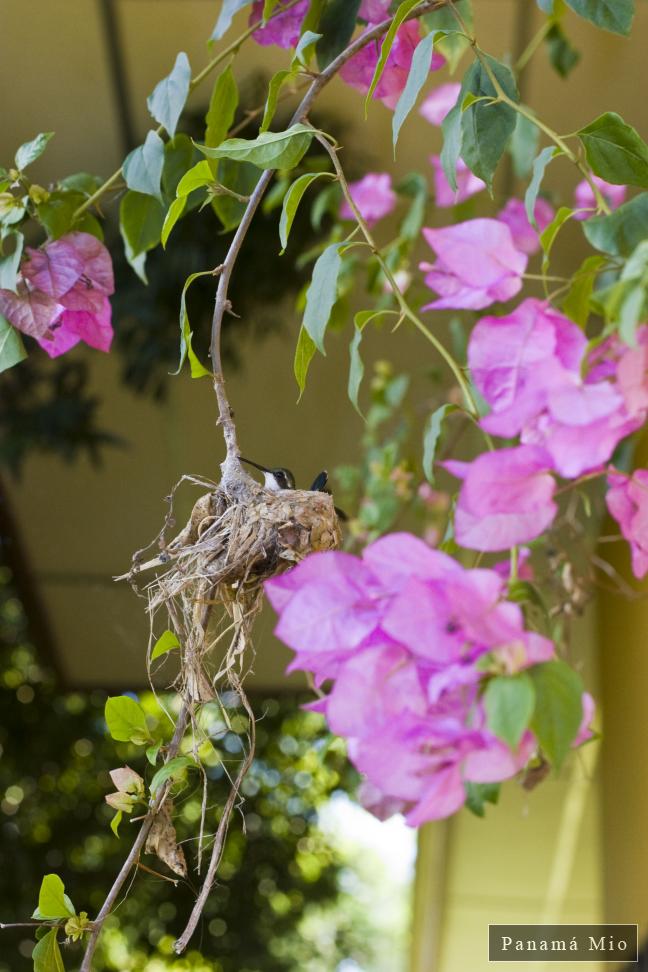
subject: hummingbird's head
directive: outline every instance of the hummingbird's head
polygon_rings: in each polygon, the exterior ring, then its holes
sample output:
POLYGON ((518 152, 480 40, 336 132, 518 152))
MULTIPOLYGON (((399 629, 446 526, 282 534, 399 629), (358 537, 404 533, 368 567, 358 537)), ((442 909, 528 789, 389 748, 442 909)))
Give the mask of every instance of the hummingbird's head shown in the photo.
POLYGON ((264 472, 266 487, 272 489, 287 489, 292 490, 296 488, 295 478, 293 474, 289 469, 282 467, 278 467, 264 472))
POLYGON ((264 473, 264 484, 266 488, 275 491, 286 489, 295 489, 296 485, 293 473, 288 469, 284 467, 278 467, 270 469, 243 457, 239 457, 240 461, 252 466, 260 471, 264 473))

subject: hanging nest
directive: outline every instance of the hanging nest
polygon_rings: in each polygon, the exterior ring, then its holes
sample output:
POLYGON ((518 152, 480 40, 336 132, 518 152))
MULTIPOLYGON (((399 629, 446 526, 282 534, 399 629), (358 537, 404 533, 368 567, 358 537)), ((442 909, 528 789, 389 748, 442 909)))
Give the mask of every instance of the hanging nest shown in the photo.
POLYGON ((220 485, 184 476, 169 498, 170 509, 157 542, 161 554, 142 564, 144 550, 133 557, 133 567, 126 577, 135 585, 141 573, 157 567, 156 578, 146 585, 151 621, 163 609, 181 645, 181 669, 175 686, 187 701, 205 702, 216 697, 215 688, 226 682, 240 693, 242 680, 253 662, 251 629, 262 605, 264 581, 285 571, 312 552, 336 548, 341 540, 339 523, 330 494, 303 490, 270 491, 256 483, 239 465, 225 462, 220 485), (210 489, 196 501, 189 522, 171 542, 166 542, 166 533, 174 523, 173 505, 176 488, 186 480, 210 489))

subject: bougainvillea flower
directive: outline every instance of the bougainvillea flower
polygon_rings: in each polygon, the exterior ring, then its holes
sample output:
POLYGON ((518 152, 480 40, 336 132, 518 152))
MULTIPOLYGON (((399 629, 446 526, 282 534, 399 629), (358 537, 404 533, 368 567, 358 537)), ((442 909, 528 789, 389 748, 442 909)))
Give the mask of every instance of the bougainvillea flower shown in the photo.
POLYGON ((485 551, 505 550, 515 545, 527 542, 539 536, 553 521, 557 508, 553 500, 555 482, 549 471, 552 467, 551 458, 545 450, 532 446, 520 446, 481 454, 471 463, 448 461, 443 464, 447 470, 463 480, 455 511, 455 535, 459 544, 470 549, 485 551))
POLYGON ((433 168, 433 179, 436 205, 441 208, 449 207, 460 203, 483 190, 486 186, 482 180, 475 176, 462 160, 458 159, 456 174, 457 190, 452 189, 445 175, 439 155, 433 155, 429 157, 433 168))
MULTIPOLYGON (((393 189, 391 176, 387 173, 369 173, 360 180, 349 184, 349 189, 353 200, 364 220, 370 225, 374 224, 393 210, 397 201, 397 196, 393 189)), ((353 213, 348 203, 345 199, 341 204, 340 215, 341 219, 354 219, 353 213)))
POLYGON ((458 82, 450 82, 439 86, 432 90, 422 103, 419 110, 421 115, 430 123, 440 127, 444 119, 456 102, 458 97, 461 86, 458 82))
POLYGON ((426 274, 425 283, 440 295, 438 299, 426 305, 423 310, 450 308, 481 309, 497 301, 506 301, 519 292, 522 286, 522 276, 527 264, 527 256, 515 248, 510 231, 506 225, 494 219, 476 219, 438 229, 423 228, 423 235, 438 257, 434 264, 423 262, 419 266, 426 274))
POLYGON ((358 16, 370 24, 375 24, 380 23, 389 17, 389 8, 392 0, 362 0, 359 11, 358 16))
MULTIPOLYGON (((406 84, 414 51, 420 39, 418 21, 407 21, 399 28, 381 78, 373 96, 381 100, 390 108, 394 108, 406 84)), ((369 90, 380 54, 380 42, 371 41, 346 63, 339 73, 342 79, 351 86, 365 93, 369 90)), ((432 57, 431 70, 437 70, 444 65, 445 60, 441 54, 435 52, 432 57)))
POLYGON ((537 229, 529 222, 523 201, 512 197, 498 214, 497 219, 509 226, 515 247, 529 256, 535 253, 540 249, 539 235, 549 224, 554 217, 554 211, 552 206, 542 198, 537 199, 534 212, 537 225, 537 229))
POLYGON ((310 558, 289 575, 294 586, 291 590, 286 588, 284 578, 279 578, 268 583, 266 590, 270 603, 282 613, 276 634, 298 653, 290 669, 304 668, 315 671, 319 679, 330 677, 337 673, 340 662, 356 649, 377 626, 379 618, 378 607, 373 597, 372 576, 354 556, 337 552, 332 557, 322 552, 310 558))
POLYGON ((643 328, 639 331, 637 348, 624 348, 620 342, 606 342, 605 348, 598 348, 592 360, 592 371, 583 378, 582 374, 587 342, 584 334, 576 325, 541 301, 530 299, 523 302, 512 314, 501 317, 484 317, 475 326, 469 343, 468 360, 475 385, 492 410, 480 423, 491 434, 509 437, 520 434, 522 443, 539 445, 550 454, 553 469, 569 479, 595 469, 609 459, 618 442, 642 423, 648 408, 648 384, 645 371, 643 328))
POLYGON ((619 524, 622 534, 630 545, 633 571, 636 577, 643 578, 648 572, 648 470, 638 469, 630 477, 612 470, 608 478, 609 489, 606 496, 607 507, 619 524))
MULTIPOLYGON (((301 0, 295 6, 284 12, 278 13, 270 18, 265 26, 258 28, 252 35, 255 41, 261 45, 266 46, 276 45, 285 48, 294 48, 299 41, 302 22, 308 10, 308 0, 301 0)), ((250 25, 257 22, 263 17, 264 0, 254 0, 250 17, 250 25)))
POLYGON ((62 305, 54 298, 39 291, 29 291, 24 285, 19 288, 18 294, 6 289, 0 289, 0 313, 18 330, 37 339, 52 334, 52 327, 59 318, 63 310, 62 305))
POLYGON ((59 356, 81 341, 99 350, 108 351, 112 341, 111 308, 108 298, 114 291, 114 280, 111 258, 104 244, 88 233, 74 232, 46 244, 40 249, 27 249, 27 258, 23 261, 17 294, 10 291, 0 291, 0 311, 18 329, 36 338, 43 349, 52 357, 59 356))
POLYGON ((593 697, 585 691, 582 696, 582 703, 583 715, 580 726, 575 738, 572 743, 572 748, 576 748, 593 737, 592 723, 595 715, 595 703, 593 697))
MULTIPOLYGON (((617 185, 609 183, 598 176, 592 176, 592 180, 603 196, 611 210, 618 208, 625 200, 627 192, 627 187, 623 185, 617 185)), ((597 203, 595 195, 591 186, 587 180, 582 180, 576 187, 574 193, 574 204, 576 209, 587 209, 592 210, 592 214, 596 211, 597 203)), ((574 219, 581 220, 588 219, 590 214, 581 212, 574 215, 574 219)))
MULTIPOLYGON (((280 617, 276 631, 298 654, 292 666, 310 671, 321 685, 329 680, 328 693, 307 707, 324 714, 332 730, 346 737, 350 760, 367 777, 361 788, 362 803, 382 818, 401 811, 412 826, 453 814, 465 802, 467 782, 498 782, 521 770, 538 747, 532 732, 525 731, 517 749, 512 749, 490 731, 482 701, 484 683, 492 674, 509 675, 554 658, 554 646, 547 638, 527 630, 521 606, 506 600, 506 581, 493 570, 463 568, 457 561, 408 533, 386 535, 365 548, 362 558, 335 551, 311 555, 287 573, 265 583, 266 592, 280 617)), ((536 469, 538 450, 527 447, 517 451, 526 459, 525 470, 536 469)))

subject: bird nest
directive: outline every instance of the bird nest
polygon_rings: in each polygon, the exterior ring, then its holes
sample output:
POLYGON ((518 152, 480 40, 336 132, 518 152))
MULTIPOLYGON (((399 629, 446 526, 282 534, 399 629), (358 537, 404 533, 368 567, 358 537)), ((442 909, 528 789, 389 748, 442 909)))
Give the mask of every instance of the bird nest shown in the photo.
POLYGON ((168 497, 170 508, 163 528, 156 540, 160 553, 150 561, 142 562, 146 549, 135 554, 128 578, 135 587, 142 573, 156 568, 156 576, 145 585, 151 622, 163 611, 180 644, 181 664, 176 686, 188 702, 205 702, 215 697, 217 687, 225 682, 237 690, 253 661, 251 634, 253 623, 262 606, 264 581, 290 568, 312 552, 332 549, 340 545, 340 526, 330 494, 303 490, 270 491, 256 483, 238 465, 234 475, 224 476, 220 485, 185 476, 168 497), (209 490, 196 501, 188 523, 174 539, 167 543, 166 534, 174 524, 173 505, 177 487, 186 480, 209 490))

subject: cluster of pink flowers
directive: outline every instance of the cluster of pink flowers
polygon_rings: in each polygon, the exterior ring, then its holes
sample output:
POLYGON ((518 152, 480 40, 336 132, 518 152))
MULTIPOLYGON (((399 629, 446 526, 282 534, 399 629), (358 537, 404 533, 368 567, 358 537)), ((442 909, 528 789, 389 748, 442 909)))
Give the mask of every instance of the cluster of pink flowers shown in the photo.
POLYGON ((92 235, 74 231, 37 249, 27 249, 27 259, 22 262, 16 291, 0 288, 0 312, 18 330, 35 338, 50 357, 58 357, 81 341, 104 352, 110 349, 113 335, 109 297, 115 291, 111 258, 105 246, 92 235))
MULTIPOLYGON (((373 96, 394 109, 407 81, 414 51, 420 39, 419 21, 411 20, 402 24, 397 33, 381 78, 373 96)), ((273 16, 266 25, 256 30, 252 36, 261 45, 275 45, 285 48, 295 47, 299 39, 302 23, 308 8, 308 0, 302 0, 291 9, 273 16)), ((370 42, 346 63, 340 72, 340 77, 348 84, 364 93, 369 90, 380 54, 380 42, 370 42)), ((389 15, 390 0, 363 0, 358 16, 370 27, 386 19, 389 15)), ((263 12, 263 0, 256 0, 252 8, 250 23, 258 22, 263 12)), ((432 59, 431 70, 437 70, 445 64, 445 58, 436 51, 432 59)))
POLYGON ((470 463, 447 461, 444 467, 463 480, 456 507, 455 532, 460 545, 483 551, 503 550, 536 538, 552 523, 557 510, 554 498, 556 487, 555 474, 570 479, 604 468, 619 442, 643 424, 648 413, 648 328, 640 328, 637 347, 627 347, 617 340, 609 340, 588 357, 586 336, 574 323, 542 301, 527 298, 508 316, 480 318, 472 332, 468 349, 468 362, 475 386, 491 410, 480 422, 486 432, 505 438, 519 437, 520 445, 485 453, 470 463))
MULTIPOLYGON (((410 534, 389 534, 366 547, 361 558, 338 552, 313 554, 291 571, 266 583, 268 598, 280 617, 276 634, 297 653, 290 668, 311 671, 317 684, 332 683, 329 693, 310 707, 324 713, 333 732, 347 737, 350 758, 366 778, 364 801, 381 817, 401 810, 412 826, 455 813, 466 800, 465 782, 490 783, 510 778, 525 766, 538 748, 533 734, 526 729, 515 751, 489 731, 480 692, 491 674, 513 674, 554 657, 554 646, 547 638, 525 629, 521 608, 505 599, 505 581, 496 570, 464 569, 454 560, 410 534)), ((583 721, 574 746, 588 738, 592 712, 591 698, 583 699, 583 721)))

